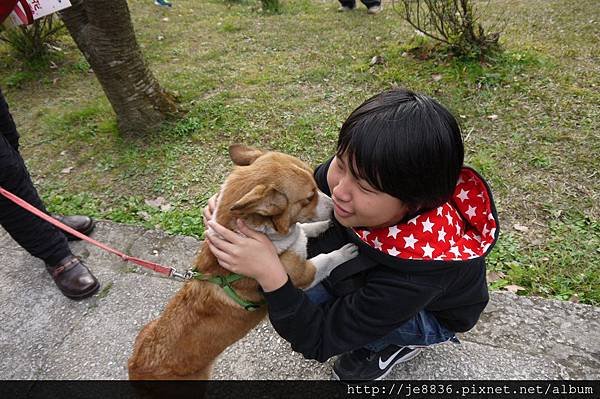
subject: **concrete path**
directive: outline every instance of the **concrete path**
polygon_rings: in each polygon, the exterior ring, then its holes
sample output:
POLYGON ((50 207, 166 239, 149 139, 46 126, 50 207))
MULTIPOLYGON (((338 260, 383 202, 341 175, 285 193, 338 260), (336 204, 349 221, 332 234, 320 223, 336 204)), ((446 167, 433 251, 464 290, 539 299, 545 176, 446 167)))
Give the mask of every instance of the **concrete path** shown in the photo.
MULTIPOLYGON (((79 302, 71 301, 60 294, 44 269, 42 262, 28 255, 0 227, 0 379, 127 379, 126 363, 136 336, 143 324, 158 316, 167 300, 179 289, 181 283, 124 263, 117 257, 85 243, 72 243, 74 254, 83 258, 103 284, 101 291, 92 298, 79 302)), ((441 345, 429 349, 413 360, 394 369, 387 379, 581 379, 600 380, 600 308, 564 302, 521 297, 508 293, 493 293, 491 301, 476 328, 460 337, 462 345, 441 345)), ((246 337, 228 349, 217 361, 214 379, 330 379, 330 364, 307 360, 291 350, 289 344, 275 333, 266 320, 246 337)), ((185 270, 200 244, 194 238, 170 236, 160 231, 147 231, 141 228, 100 221, 92 237, 129 254, 185 270)))

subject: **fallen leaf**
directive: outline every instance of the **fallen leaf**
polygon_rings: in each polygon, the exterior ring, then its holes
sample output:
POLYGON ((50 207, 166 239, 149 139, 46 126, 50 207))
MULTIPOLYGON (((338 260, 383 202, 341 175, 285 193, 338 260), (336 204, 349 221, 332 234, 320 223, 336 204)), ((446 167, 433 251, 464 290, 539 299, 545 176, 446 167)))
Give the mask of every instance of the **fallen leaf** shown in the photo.
POLYGON ((139 217, 146 221, 149 221, 151 218, 150 214, 148 212, 142 211, 138 211, 137 214, 139 217))
POLYGON ((149 200, 147 199, 144 201, 146 205, 147 205, 154 208, 160 208, 160 206, 166 204, 164 197, 160 196, 153 200, 149 200))
POLYGON ((74 167, 72 166, 70 167, 68 167, 61 170, 61 173, 65 174, 69 174, 74 167))
POLYGON ((577 294, 573 294, 569 299, 569 301, 575 303, 579 303, 579 296, 577 294))
POLYGON ((510 292, 516 293, 519 291, 527 290, 526 289, 526 288, 516 285, 507 285, 502 288, 510 292))
POLYGON ((382 56, 376 55, 371 59, 370 64, 372 66, 378 64, 383 64, 384 62, 384 60, 382 56))
POLYGON ((496 281, 500 280, 505 277, 505 274, 503 272, 499 272, 491 271, 487 273, 486 276, 488 283, 492 283, 496 281))
POLYGON ((494 114, 487 116, 487 118, 493 121, 497 119, 498 119, 498 115, 494 114))
POLYGON ((434 74, 431 76, 433 80, 434 81, 436 82, 441 80, 442 79, 442 75, 440 74, 434 74))
POLYGON ((514 224, 513 227, 516 230, 520 232, 528 232, 529 230, 530 229, 526 226, 525 226, 518 224, 514 224))
POLYGON ((162 17, 162 21, 167 22, 169 21, 169 18, 168 17, 164 17, 163 19, 162 17))

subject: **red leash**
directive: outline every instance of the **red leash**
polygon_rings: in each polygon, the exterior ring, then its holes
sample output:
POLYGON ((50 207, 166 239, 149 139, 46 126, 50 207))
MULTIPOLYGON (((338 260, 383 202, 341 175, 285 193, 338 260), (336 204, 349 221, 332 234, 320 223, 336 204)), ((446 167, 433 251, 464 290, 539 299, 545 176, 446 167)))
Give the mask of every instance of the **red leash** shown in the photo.
POLYGON ((159 264, 134 257, 125 254, 87 236, 62 223, 36 208, 22 199, 6 190, 0 186, 0 194, 16 204, 17 205, 70 234, 88 242, 106 251, 114 254, 120 257, 125 261, 134 263, 170 277, 173 276, 187 279, 187 274, 179 274, 175 268, 163 266, 159 264))

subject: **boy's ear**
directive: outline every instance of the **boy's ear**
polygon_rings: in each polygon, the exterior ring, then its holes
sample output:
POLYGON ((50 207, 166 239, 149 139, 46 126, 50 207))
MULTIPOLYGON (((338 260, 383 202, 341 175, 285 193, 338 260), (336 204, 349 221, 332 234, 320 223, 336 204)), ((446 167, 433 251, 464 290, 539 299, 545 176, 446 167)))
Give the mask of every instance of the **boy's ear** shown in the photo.
POLYGON ((258 214, 264 216, 272 216, 282 214, 287 207, 288 201, 286 196, 274 188, 263 185, 256 186, 233 205, 230 209, 234 214, 243 215, 258 214))
POLYGON ((259 157, 265 153, 260 150, 250 147, 243 145, 238 144, 234 144, 229 147, 229 153, 230 157, 235 164, 239 166, 245 166, 249 165, 255 161, 259 157))

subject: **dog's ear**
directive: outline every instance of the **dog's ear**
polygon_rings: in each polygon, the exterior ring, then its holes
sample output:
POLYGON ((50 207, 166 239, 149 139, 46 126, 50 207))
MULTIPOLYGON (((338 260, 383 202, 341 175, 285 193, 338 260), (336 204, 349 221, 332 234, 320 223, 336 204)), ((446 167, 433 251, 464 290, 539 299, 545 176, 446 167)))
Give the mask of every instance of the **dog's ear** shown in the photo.
POLYGON ((286 235, 289 231, 291 224, 291 216, 289 211, 290 210, 286 208, 284 212, 280 214, 273 217, 272 219, 275 230, 282 235, 286 235))
POLYGON ((273 187, 262 185, 256 185, 251 191, 246 194, 231 207, 230 210, 235 213, 244 215, 257 214, 264 216, 272 216, 282 214, 287 207, 288 201, 286 196, 273 187))
POLYGON ((264 152, 255 148, 242 145, 238 144, 234 144, 229 147, 229 153, 230 157, 235 164, 239 166, 245 166, 249 165, 255 161, 259 157, 264 154, 264 152))

